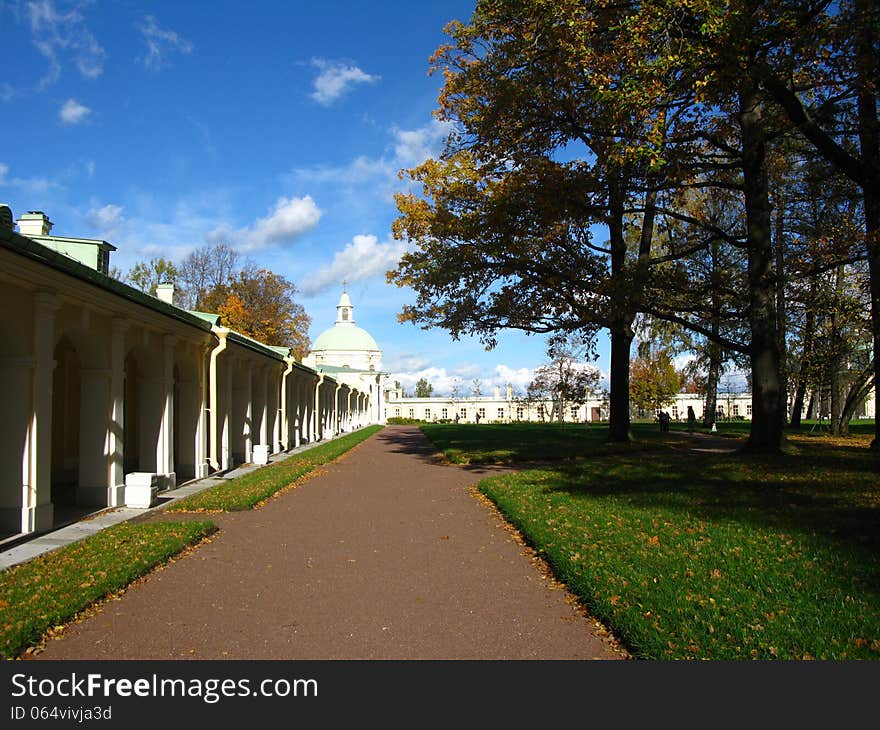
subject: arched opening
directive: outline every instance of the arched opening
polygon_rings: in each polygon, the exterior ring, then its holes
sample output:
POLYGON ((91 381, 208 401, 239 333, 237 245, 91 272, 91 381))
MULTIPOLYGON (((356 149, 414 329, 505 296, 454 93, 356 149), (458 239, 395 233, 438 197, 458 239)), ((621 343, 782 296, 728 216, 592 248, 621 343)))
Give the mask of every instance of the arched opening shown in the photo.
POLYGON ((199 437, 200 391, 196 361, 193 357, 187 357, 186 352, 181 352, 175 362, 173 370, 173 435, 174 439, 173 458, 173 470, 176 475, 176 484, 180 484, 196 477, 197 443, 199 437))
MULTIPOLYGON (((30 460, 28 434, 32 412, 32 360, 22 321, 0 321, 0 380, 4 387, 2 417, 0 421, 0 443, 4 444, 0 452, 0 540, 22 532, 24 520, 23 511, 28 505, 28 480, 23 471, 30 460)), ((10 312, 16 301, 14 287, 5 287, 4 291, 0 292, 0 308, 8 304, 10 312)))
POLYGON ((73 507, 76 503, 76 491, 79 479, 81 384, 81 367, 79 355, 68 338, 63 336, 56 346, 54 353, 55 366, 53 374, 52 419, 51 497, 55 508, 55 522, 63 521, 63 509, 73 507))

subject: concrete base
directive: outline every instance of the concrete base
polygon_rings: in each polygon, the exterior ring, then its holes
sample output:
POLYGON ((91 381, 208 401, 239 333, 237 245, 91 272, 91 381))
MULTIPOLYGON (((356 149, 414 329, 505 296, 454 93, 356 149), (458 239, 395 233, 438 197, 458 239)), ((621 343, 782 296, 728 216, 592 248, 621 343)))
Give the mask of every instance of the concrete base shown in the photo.
POLYGON ((129 507, 142 508, 148 508, 154 506, 157 502, 158 492, 176 488, 176 473, 163 474, 142 472, 133 472, 125 475, 125 505, 129 507))
POLYGON ((200 464, 196 466, 196 470, 195 479, 202 479, 208 477, 212 471, 210 465, 206 462, 207 463, 200 464))
POLYGON ((159 489, 160 475, 155 473, 133 472, 125 475, 125 506, 139 508, 148 508, 156 504, 159 489))
POLYGON ((269 463, 269 447, 266 445, 253 445, 252 459, 252 463, 259 465, 264 465, 269 463))

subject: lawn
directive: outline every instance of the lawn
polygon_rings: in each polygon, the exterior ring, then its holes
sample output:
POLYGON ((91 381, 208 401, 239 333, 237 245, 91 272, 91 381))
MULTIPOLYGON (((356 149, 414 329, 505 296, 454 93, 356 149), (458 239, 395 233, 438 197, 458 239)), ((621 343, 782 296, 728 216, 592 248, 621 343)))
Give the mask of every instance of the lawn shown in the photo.
POLYGON ((320 466, 337 458, 381 429, 381 426, 369 426, 293 455, 286 459, 230 480, 211 488, 173 502, 166 509, 170 512, 203 512, 234 511, 251 509, 320 466))
POLYGON ((28 647, 35 645, 47 631, 74 618, 80 611, 122 589, 134 580, 216 530, 212 523, 191 521, 133 524, 125 523, 111 527, 85 539, 0 572, 0 658, 13 659, 28 647))
POLYGON ((567 460, 581 458, 592 454, 598 449, 606 448, 607 428, 591 426, 585 424, 553 423, 540 424, 532 423, 488 424, 426 424, 421 425, 422 430, 451 462, 458 464, 509 463, 528 461, 567 460))
MULTIPOLYGON (((572 427, 552 429, 540 424, 519 424, 512 433, 510 449, 504 447, 502 431, 472 427, 436 438, 438 448, 450 448, 461 463, 501 455, 505 461, 541 460, 562 453, 569 460, 486 480, 479 486, 597 618, 606 624, 636 657, 656 659, 880 659, 880 506, 877 460, 868 452, 869 435, 833 439, 815 434, 790 435, 794 453, 771 457, 693 453, 679 435, 661 438, 654 428, 635 429, 643 438, 628 451, 607 452, 595 432, 582 429, 583 442, 572 445, 572 427)), ((439 436, 435 427, 425 427, 430 438, 439 436)))

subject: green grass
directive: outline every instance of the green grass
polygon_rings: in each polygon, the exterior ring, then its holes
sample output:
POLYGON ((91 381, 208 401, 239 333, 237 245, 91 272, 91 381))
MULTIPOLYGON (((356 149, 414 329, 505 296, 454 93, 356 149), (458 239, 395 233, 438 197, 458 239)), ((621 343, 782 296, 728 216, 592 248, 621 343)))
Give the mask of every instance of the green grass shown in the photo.
MULTIPOLYGON (((880 653, 880 496, 876 458, 867 450, 870 435, 842 439, 790 436, 797 453, 770 457, 700 454, 672 448, 651 429, 650 448, 608 454, 588 436, 580 450, 587 459, 487 479, 479 487, 549 563, 554 572, 637 657, 656 659, 704 658, 709 659, 879 659, 880 653)), ((474 456, 483 458, 490 443, 494 452, 503 451, 497 437, 472 431, 474 456)), ((541 439, 545 454, 558 451, 569 435, 552 444, 549 431, 536 424, 534 439, 541 439)), ((459 433, 455 447, 464 462, 471 458, 466 438, 459 433)))
POLYGON ((421 424, 421 429, 450 462, 458 464, 509 463, 517 462, 574 459, 591 454, 602 445, 607 437, 607 427, 588 426, 584 424, 534 423, 512 423, 503 424, 421 424))
POLYGON ((13 659, 27 648, 36 644, 47 631, 75 617, 80 611, 123 588, 158 565, 214 532, 216 528, 211 522, 188 521, 133 524, 125 523, 111 527, 85 539, 0 572, 0 658, 13 659))
POLYGON ((282 489, 309 473, 319 466, 335 459, 380 430, 382 426, 369 426, 347 435, 319 445, 276 463, 246 474, 172 503, 166 509, 170 512, 231 511, 251 509, 282 489))

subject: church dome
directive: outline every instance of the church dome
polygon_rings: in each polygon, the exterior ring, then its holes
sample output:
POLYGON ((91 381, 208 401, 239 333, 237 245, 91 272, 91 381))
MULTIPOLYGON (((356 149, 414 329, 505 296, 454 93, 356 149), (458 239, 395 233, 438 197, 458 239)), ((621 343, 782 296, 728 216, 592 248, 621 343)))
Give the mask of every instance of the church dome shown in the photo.
POLYGON ((311 351, 378 351, 379 347, 373 338, 365 329, 352 325, 346 326, 334 326, 324 331, 316 340, 311 347, 311 351))
POLYGON ((311 352, 330 351, 346 351, 375 352, 379 351, 379 347, 371 335, 365 330, 355 325, 354 316, 354 307, 348 295, 344 290, 337 305, 337 318, 334 326, 324 331, 316 340, 311 347, 311 352))

